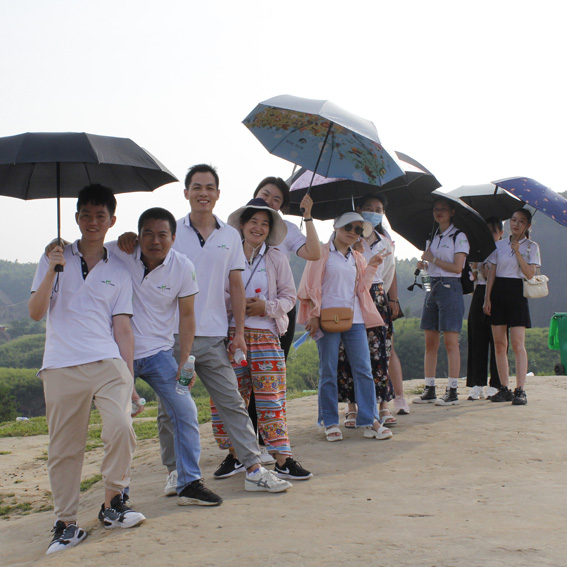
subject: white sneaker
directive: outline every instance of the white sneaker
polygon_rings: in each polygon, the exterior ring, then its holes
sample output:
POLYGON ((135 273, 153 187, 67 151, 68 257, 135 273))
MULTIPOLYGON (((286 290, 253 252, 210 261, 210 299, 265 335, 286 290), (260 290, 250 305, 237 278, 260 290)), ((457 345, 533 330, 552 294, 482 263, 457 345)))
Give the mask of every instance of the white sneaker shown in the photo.
POLYGON ((470 400, 478 400, 482 398, 484 398, 484 394, 483 389, 481 386, 475 386, 470 389, 469 394, 467 399, 470 400))
POLYGON ((254 474, 246 473, 245 484, 245 491, 265 491, 275 493, 283 492, 292 487, 290 482, 280 479, 272 472, 260 466, 260 469, 254 474))
POLYGON ((395 413, 399 415, 406 415, 410 413, 410 409, 404 396, 395 396, 394 401, 395 413))
POLYGON ((270 465, 275 463, 276 461, 268 451, 266 447, 264 446, 260 446, 260 461, 261 465, 270 465))
POLYGON ((500 390, 496 389, 498 388, 490 387, 491 386, 487 387, 486 392, 485 394, 487 399, 495 395, 500 390))
POLYGON ((177 495, 177 491, 178 475, 176 470, 174 470, 169 473, 166 484, 164 488, 164 494, 167 496, 172 496, 177 495))

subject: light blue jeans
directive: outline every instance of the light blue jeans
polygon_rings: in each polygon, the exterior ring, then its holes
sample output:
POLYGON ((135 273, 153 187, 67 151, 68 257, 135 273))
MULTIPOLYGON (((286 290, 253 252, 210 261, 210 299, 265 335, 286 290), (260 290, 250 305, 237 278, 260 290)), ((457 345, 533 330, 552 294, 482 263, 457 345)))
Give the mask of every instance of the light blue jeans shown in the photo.
POLYGON ((152 387, 165 407, 173 425, 175 454, 177 458, 178 483, 177 488, 178 494, 186 486, 192 482, 201 478, 201 472, 199 467, 200 451, 200 440, 197 407, 190 393, 186 395, 180 395, 176 393, 176 377, 178 369, 178 365, 173 356, 172 349, 144 358, 134 360, 134 375, 143 379, 152 387))
POLYGON ((319 354, 319 387, 318 396, 319 416, 318 423, 327 427, 339 425, 337 371, 338 364, 339 342, 343 341, 346 353, 351 366, 358 409, 356 420, 357 427, 369 426, 373 424, 376 417, 376 396, 370 361, 370 356, 365 325, 361 324, 353 324, 350 330, 342 333, 325 333, 317 342, 319 354))

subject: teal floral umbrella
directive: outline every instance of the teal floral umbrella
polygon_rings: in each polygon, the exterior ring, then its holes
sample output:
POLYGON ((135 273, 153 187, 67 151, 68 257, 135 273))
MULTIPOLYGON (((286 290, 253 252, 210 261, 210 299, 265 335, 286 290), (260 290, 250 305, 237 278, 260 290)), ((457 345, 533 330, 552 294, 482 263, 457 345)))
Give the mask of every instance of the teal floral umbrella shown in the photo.
POLYGON ((376 128, 373 123, 347 111, 329 101, 308 99, 287 95, 282 95, 261 102, 242 122, 266 148, 271 153, 325 177, 348 179, 373 185, 380 186, 403 175, 403 169, 398 163, 394 153, 390 154, 381 144, 376 128))

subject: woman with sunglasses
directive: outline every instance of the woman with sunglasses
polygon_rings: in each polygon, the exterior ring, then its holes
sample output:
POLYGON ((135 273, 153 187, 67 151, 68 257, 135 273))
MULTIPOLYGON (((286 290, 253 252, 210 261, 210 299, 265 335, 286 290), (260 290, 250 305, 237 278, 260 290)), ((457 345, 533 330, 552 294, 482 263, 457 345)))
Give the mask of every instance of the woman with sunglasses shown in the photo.
POLYGON ((518 209, 510 218, 510 238, 496 242, 496 249, 487 260, 491 265, 487 282, 484 309, 485 314, 489 316, 493 334, 497 366, 501 384, 500 390, 490 398, 492 402, 500 402, 511 401, 513 405, 527 405, 527 397, 524 389, 528 364, 527 353, 525 347, 525 329, 531 327, 528 299, 523 296, 523 279, 532 279, 541 263, 539 245, 529 239, 529 229, 531 225, 532 215, 527 209, 518 209), (516 362, 516 387, 513 393, 509 388, 508 341, 507 330, 509 326, 510 339, 516 362))
POLYGON ((369 292, 373 277, 385 254, 381 252, 372 256, 367 264, 364 256, 351 247, 363 236, 368 236, 373 228, 357 212, 346 212, 334 220, 334 231, 329 242, 322 248, 322 257, 316 262, 309 262, 304 271, 298 293, 300 303, 298 320, 305 325, 306 330, 316 339, 319 353, 319 408, 318 423, 325 426, 327 440, 332 442, 342 440, 342 433, 339 427, 337 374, 339 342, 343 341, 351 366, 358 409, 355 426, 364 429, 364 438, 388 439, 393 435, 388 428, 381 425, 376 415, 376 395, 365 328, 383 327, 384 323, 369 292), (353 313, 352 325, 348 331, 332 332, 321 330, 321 310, 327 308, 350 308, 353 313))
POLYGON ((459 339, 464 313, 464 300, 460 278, 469 249, 468 240, 464 232, 458 230, 451 221, 456 211, 451 201, 443 197, 437 197, 433 203, 433 217, 438 226, 431 241, 427 240, 426 249, 417 265, 418 269, 427 269, 431 279, 431 289, 425 295, 420 327, 425 332, 425 353, 424 362, 425 388, 422 395, 412 400, 413 403, 434 403, 438 405, 453 405, 459 402, 457 392, 460 369, 460 358, 459 339), (448 386, 444 395, 440 398, 436 397, 435 382, 437 360, 441 331, 448 357, 448 386))
MULTIPOLYGON (((357 244, 357 248, 364 256, 367 261, 378 252, 385 252, 384 262, 380 265, 375 274, 370 291, 375 304, 386 325, 382 327, 367 329, 367 333, 371 363, 376 389, 376 397, 379 404, 379 414, 381 422, 388 427, 395 425, 397 421, 388 408, 388 402, 395 397, 395 406, 398 413, 406 414, 410 412, 403 394, 403 377, 399 360, 393 348, 393 319, 399 312, 395 269, 394 246, 392 241, 382 225, 385 209, 385 196, 369 194, 362 198, 356 209, 361 216, 374 227, 372 233, 357 244)), ((339 401, 347 403, 344 425, 348 428, 356 428, 356 400, 349 360, 342 343, 339 350, 339 367, 338 371, 339 401)))

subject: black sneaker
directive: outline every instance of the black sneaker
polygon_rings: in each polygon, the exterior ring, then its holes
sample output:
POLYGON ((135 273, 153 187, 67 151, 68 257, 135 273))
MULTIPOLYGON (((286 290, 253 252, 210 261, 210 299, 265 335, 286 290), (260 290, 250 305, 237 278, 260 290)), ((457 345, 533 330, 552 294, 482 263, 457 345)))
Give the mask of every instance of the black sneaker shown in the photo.
POLYGON ((122 495, 118 494, 112 499, 110 507, 105 508, 104 504, 102 505, 97 518, 103 523, 106 529, 121 528, 129 528, 140 524, 146 519, 144 515, 133 510, 128 507, 123 499, 122 495))
POLYGON ((422 395, 413 399, 411 402, 417 404, 434 403, 437 399, 435 386, 426 386, 422 395))
POLYGON ((222 498, 214 493, 206 487, 202 479, 200 479, 192 482, 183 488, 183 489, 179 494, 177 500, 177 504, 181 506, 189 505, 212 506, 218 506, 223 502, 222 498))
POLYGON ((525 391, 521 388, 516 388, 513 394, 512 405, 526 405, 527 403, 527 397, 525 391))
POLYGON ((47 555, 73 547, 77 545, 87 537, 87 532, 80 528, 74 523, 67 526, 64 522, 57 520, 57 521, 52 529, 53 537, 46 553, 47 555))
POLYGON ((459 401, 457 392, 457 388, 447 388, 444 395, 440 398, 435 401, 435 405, 445 406, 446 405, 455 405, 459 403, 459 401))
POLYGON ((246 471, 244 467, 230 452, 218 468, 213 474, 214 478, 217 479, 226 478, 241 472, 246 471))
POLYGON ((287 479, 304 480, 308 480, 313 476, 312 473, 303 468, 300 464, 291 457, 288 457, 283 465, 279 465, 276 463, 274 470, 275 474, 280 478, 287 479))
POLYGON ((514 396, 513 392, 509 388, 505 386, 501 386, 497 393, 490 397, 490 402, 509 402, 513 400, 514 396))

